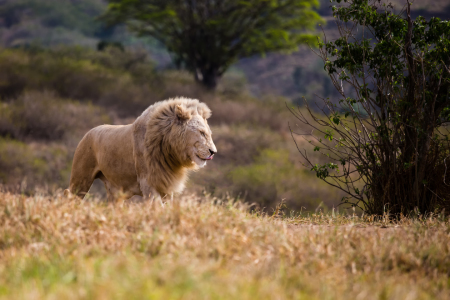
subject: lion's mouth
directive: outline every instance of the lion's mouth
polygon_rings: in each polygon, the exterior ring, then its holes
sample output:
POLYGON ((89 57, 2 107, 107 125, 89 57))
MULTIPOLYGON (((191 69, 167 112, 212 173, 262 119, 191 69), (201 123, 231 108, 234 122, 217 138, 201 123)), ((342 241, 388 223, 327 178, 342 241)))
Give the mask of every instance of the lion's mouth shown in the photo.
POLYGON ((201 156, 195 155, 200 159, 205 161, 209 160, 212 160, 214 155, 214 154, 210 155, 209 157, 205 158, 199 157, 201 156))

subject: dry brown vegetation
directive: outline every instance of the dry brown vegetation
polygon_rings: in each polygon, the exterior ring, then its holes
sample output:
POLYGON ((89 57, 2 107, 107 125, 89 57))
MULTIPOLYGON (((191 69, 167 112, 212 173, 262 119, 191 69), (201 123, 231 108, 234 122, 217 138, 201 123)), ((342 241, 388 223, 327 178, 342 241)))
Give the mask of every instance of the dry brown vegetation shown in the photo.
POLYGON ((9 102, 1 103, 0 110, 0 135, 20 140, 60 140, 65 138, 69 138, 74 135, 78 136, 85 133, 85 131, 100 124, 111 122, 110 118, 102 108, 88 104, 81 104, 77 102, 66 99, 61 99, 50 92, 32 91, 23 93, 13 101, 9 102))
POLYGON ((50 197, 37 195, 30 197, 0 193, 0 298, 6 299, 231 299, 450 299, 450 221, 442 216, 434 215, 389 221, 389 218, 362 217, 318 213, 307 216, 249 212, 247 206, 229 199, 221 200, 206 196, 184 196, 163 208, 152 203, 130 204, 125 202, 109 203, 64 198, 60 194, 50 197))

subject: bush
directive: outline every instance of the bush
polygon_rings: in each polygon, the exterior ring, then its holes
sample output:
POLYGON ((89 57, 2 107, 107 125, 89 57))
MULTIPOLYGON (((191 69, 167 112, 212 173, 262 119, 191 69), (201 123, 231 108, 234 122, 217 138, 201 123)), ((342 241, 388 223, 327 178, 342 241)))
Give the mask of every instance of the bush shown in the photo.
POLYGON ((30 193, 34 192, 36 188, 41 188, 54 189, 63 186, 67 186, 70 174, 71 160, 73 153, 68 151, 66 147, 62 145, 28 145, 22 142, 4 138, 0 138, 0 185, 4 186, 5 188, 14 192, 21 192, 30 193))
POLYGON ((41 177, 45 162, 41 159, 34 157, 28 146, 21 142, 0 138, 0 183, 6 185, 6 184, 16 186, 20 184, 22 180, 28 177, 39 178, 41 177))
POLYGON ((102 109, 91 105, 80 104, 72 101, 60 99, 50 92, 35 92, 27 92, 14 101, 5 103, 0 102, 0 135, 17 139, 26 140, 56 140, 65 138, 67 135, 76 133, 109 122, 109 118, 102 109))
POLYGON ((346 203, 360 207, 370 214, 382 214, 387 210, 396 215, 403 213, 433 213, 450 207, 450 186, 446 177, 446 160, 450 152, 448 134, 445 125, 450 122, 450 51, 450 22, 434 18, 427 22, 422 16, 413 21, 410 15, 410 2, 406 0, 406 15, 395 15, 391 6, 372 0, 354 0, 332 10, 342 33, 340 38, 320 44, 320 56, 324 61, 327 72, 342 97, 338 106, 324 98, 327 116, 324 120, 318 117, 309 109, 308 119, 301 111, 291 111, 302 123, 310 125, 323 135, 310 137, 315 146, 315 151, 321 151, 331 159, 324 165, 315 164, 305 153, 301 152, 307 163, 319 178, 347 193, 349 197, 342 200, 346 203))
POLYGON ((289 209, 302 210, 300 209, 313 210, 323 201, 328 208, 333 205, 335 193, 327 189, 323 189, 324 185, 314 182, 315 180, 307 175, 307 170, 299 167, 295 163, 290 157, 290 153, 285 149, 264 149, 254 158, 254 162, 247 166, 239 166, 231 170, 229 174, 232 181, 232 190, 236 195, 238 194, 247 201, 256 202, 258 206, 274 208, 283 199, 289 209))
POLYGON ((137 115, 148 106, 159 99, 159 95, 163 87, 154 74, 153 65, 140 53, 123 53, 114 49, 102 52, 79 48, 61 48, 53 50, 31 49, 26 50, 10 49, 0 52, 0 69, 4 70, 0 74, 0 98, 13 100, 18 97, 26 90, 52 91, 59 97, 98 104, 117 111, 122 116, 137 115))

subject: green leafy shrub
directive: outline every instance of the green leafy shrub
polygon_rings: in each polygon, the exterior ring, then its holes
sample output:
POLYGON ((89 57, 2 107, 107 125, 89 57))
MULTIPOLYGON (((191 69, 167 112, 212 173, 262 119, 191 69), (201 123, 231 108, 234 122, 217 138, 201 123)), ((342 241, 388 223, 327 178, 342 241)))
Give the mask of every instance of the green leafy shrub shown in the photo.
POLYGON ((383 214, 387 210, 396 215, 413 213, 432 213, 450 208, 450 188, 447 175, 447 159, 450 151, 447 125, 450 121, 450 21, 432 18, 428 21, 424 17, 411 18, 411 1, 405 1, 406 11, 396 14, 391 6, 376 0, 352 0, 332 8, 341 34, 338 39, 320 43, 320 55, 335 87, 341 95, 338 106, 325 98, 325 118, 318 117, 309 107, 306 115, 301 111, 292 111, 299 121, 314 128, 317 134, 310 137, 315 150, 329 156, 329 161, 321 165, 315 164, 305 152, 301 152, 306 162, 320 179, 347 193, 344 202, 361 208, 370 214, 383 214))

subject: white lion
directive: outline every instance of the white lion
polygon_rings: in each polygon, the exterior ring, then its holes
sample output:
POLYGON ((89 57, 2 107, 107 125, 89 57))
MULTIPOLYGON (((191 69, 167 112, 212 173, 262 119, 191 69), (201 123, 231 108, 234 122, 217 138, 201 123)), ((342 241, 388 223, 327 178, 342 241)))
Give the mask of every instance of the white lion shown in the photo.
POLYGON ((73 162, 69 189, 64 191, 66 195, 72 193, 83 198, 89 190, 94 180, 98 178, 104 182, 109 200, 113 200, 115 193, 120 190, 131 196, 136 195, 146 198, 160 198, 183 190, 188 172, 205 166, 207 161, 212 159, 217 150, 212 140, 211 131, 207 122, 211 112, 207 105, 196 100, 184 98, 176 98, 155 103, 144 111, 141 116, 137 118, 133 124, 125 125, 104 125, 93 128, 82 139, 76 149, 73 162))

